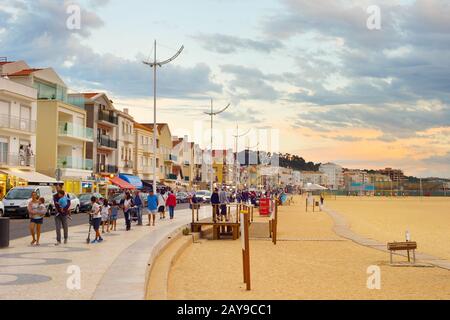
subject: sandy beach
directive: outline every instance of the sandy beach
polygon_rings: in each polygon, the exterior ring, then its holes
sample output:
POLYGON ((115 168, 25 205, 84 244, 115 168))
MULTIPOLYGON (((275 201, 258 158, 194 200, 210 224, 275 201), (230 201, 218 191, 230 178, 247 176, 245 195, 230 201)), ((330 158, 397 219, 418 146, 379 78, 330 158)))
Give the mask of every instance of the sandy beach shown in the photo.
MULTIPOLYGON (((450 299, 450 271, 434 267, 393 267, 388 265, 389 257, 386 253, 362 246, 339 237, 333 231, 333 220, 325 213, 306 213, 303 200, 296 197, 296 203, 289 207, 280 207, 279 228, 279 241, 276 247, 268 240, 250 240, 251 257, 252 291, 247 292, 242 281, 242 262, 240 241, 212 241, 204 240, 187 248, 172 268, 169 277, 168 298, 177 300, 186 299, 320 299, 450 299), (368 290, 367 285, 367 268, 374 265, 381 267, 381 290, 368 290)), ((337 210, 340 200, 328 204, 337 210)), ((418 231, 411 227, 411 231, 414 236, 418 231)), ((402 240, 403 231, 399 233, 398 240, 402 240)))
POLYGON ((404 241, 406 229, 410 232, 413 241, 418 241, 419 251, 428 253, 443 259, 450 260, 450 234, 447 229, 450 225, 450 198, 401 198, 397 199, 393 198, 343 197, 339 197, 335 200, 327 201, 327 206, 344 216, 354 232, 379 241, 383 243, 393 241, 404 241))

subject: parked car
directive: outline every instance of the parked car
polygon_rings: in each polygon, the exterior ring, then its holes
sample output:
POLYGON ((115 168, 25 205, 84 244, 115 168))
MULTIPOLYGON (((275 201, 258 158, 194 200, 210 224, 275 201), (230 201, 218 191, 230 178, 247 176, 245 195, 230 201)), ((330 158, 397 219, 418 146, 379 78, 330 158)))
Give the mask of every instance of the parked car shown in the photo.
POLYGON ((4 212, 4 206, 3 201, 0 201, 0 216, 3 216, 4 212))
POLYGON ((28 204, 31 199, 32 192, 37 192, 38 197, 41 197, 45 199, 45 207, 46 205, 48 216, 53 210, 53 194, 51 186, 27 186, 25 187, 16 187, 10 190, 5 197, 3 201, 4 209, 4 216, 9 217, 18 217, 29 218, 28 208, 28 204))
POLYGON ((195 192, 195 197, 199 203, 210 203, 211 201, 211 192, 207 190, 202 190, 195 192))
POLYGON ((80 204, 79 212, 87 212, 91 211, 92 207, 91 203, 91 199, 94 195, 97 199, 99 199, 103 197, 101 194, 97 193, 83 193, 85 194, 80 194, 78 197, 80 204))
POLYGON ((188 203, 189 201, 189 194, 185 192, 179 192, 176 194, 177 202, 178 203, 188 203))
POLYGON ((80 213, 80 201, 78 197, 74 194, 72 193, 68 193, 68 196, 71 202, 70 209, 72 212, 72 213, 76 214, 80 213))

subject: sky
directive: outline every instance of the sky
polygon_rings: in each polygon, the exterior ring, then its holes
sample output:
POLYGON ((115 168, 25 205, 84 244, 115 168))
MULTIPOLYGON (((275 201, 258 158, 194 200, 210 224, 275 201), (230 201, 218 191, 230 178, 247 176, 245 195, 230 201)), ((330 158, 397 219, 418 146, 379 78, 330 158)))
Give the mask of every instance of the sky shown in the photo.
POLYGON ((328 0, 168 0, 164 1, 132 0, 86 0, 82 1, 46 0, 0 0, 0 56, 7 56, 11 60, 25 60, 33 67, 54 67, 73 92, 106 92, 118 109, 128 108, 138 122, 153 122, 153 85, 152 70, 141 62, 153 56, 155 39, 158 61, 170 58, 183 44, 185 49, 174 62, 157 69, 158 122, 168 122, 174 135, 187 135, 205 147, 209 142, 209 117, 203 113, 210 110, 210 98, 214 99, 214 111, 231 103, 230 108, 215 118, 215 147, 233 147, 233 139, 224 138, 236 133, 237 122, 241 134, 251 130, 249 135, 239 140, 240 149, 247 147, 300 155, 313 162, 333 162, 349 168, 375 169, 388 167, 401 168, 408 175, 450 177, 450 1, 438 0, 328 0), (67 29, 67 8, 75 3, 81 10, 80 29, 67 29), (367 9, 375 4, 380 10, 380 29, 369 29, 367 23, 373 12, 367 9))

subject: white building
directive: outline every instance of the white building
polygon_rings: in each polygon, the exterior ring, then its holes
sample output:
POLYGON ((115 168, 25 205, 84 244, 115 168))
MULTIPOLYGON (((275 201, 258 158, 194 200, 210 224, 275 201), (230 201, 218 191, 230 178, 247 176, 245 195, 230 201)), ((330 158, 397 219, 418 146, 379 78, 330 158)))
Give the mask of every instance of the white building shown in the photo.
POLYGON ((130 114, 128 109, 124 109, 123 112, 117 110, 118 120, 118 128, 119 132, 118 137, 117 159, 118 171, 119 173, 128 174, 133 174, 134 166, 133 157, 134 159, 135 146, 135 142, 134 119, 130 114))
POLYGON ((319 171, 323 172, 327 177, 327 182, 326 187, 327 187, 332 190, 337 190, 343 187, 344 187, 344 181, 343 168, 340 166, 336 164, 332 163, 325 163, 327 164, 322 164, 319 169, 319 171))
POLYGON ((318 171, 301 171, 300 174, 300 180, 302 185, 305 185, 309 183, 313 184, 317 184, 323 186, 329 185, 328 184, 328 178, 326 174, 322 172, 318 171))

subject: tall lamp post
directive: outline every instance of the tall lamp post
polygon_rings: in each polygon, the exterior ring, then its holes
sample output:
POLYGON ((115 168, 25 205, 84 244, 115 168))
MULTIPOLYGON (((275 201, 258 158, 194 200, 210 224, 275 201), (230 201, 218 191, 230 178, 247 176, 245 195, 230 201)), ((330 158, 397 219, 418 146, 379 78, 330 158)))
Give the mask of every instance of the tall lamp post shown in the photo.
POLYGON ((238 163, 238 142, 239 138, 246 136, 251 130, 250 129, 246 132, 243 134, 239 135, 239 124, 237 124, 236 129, 236 135, 234 135, 235 141, 235 147, 236 151, 235 164, 234 162, 235 168, 235 175, 236 191, 237 191, 239 183, 238 163))
POLYGON ((184 45, 179 49, 175 55, 168 59, 163 61, 157 61, 157 44, 155 39, 154 44, 154 58, 153 62, 147 61, 143 61, 144 64, 149 66, 149 67, 153 68, 154 100, 154 111, 153 134, 153 192, 156 193, 157 187, 156 165, 157 141, 158 134, 156 116, 157 115, 156 110, 156 73, 157 67, 162 67, 162 66, 171 62, 177 58, 181 54, 184 49, 184 45))
POLYGON ((205 112, 205 114, 210 116, 211 118, 211 173, 210 175, 211 179, 211 183, 210 190, 212 195, 213 191, 213 187, 214 181, 213 183, 214 178, 213 161, 213 124, 214 116, 216 116, 222 113, 227 110, 230 106, 232 104, 228 104, 226 107, 219 111, 215 112, 214 111, 213 99, 211 97, 211 112, 205 112))

